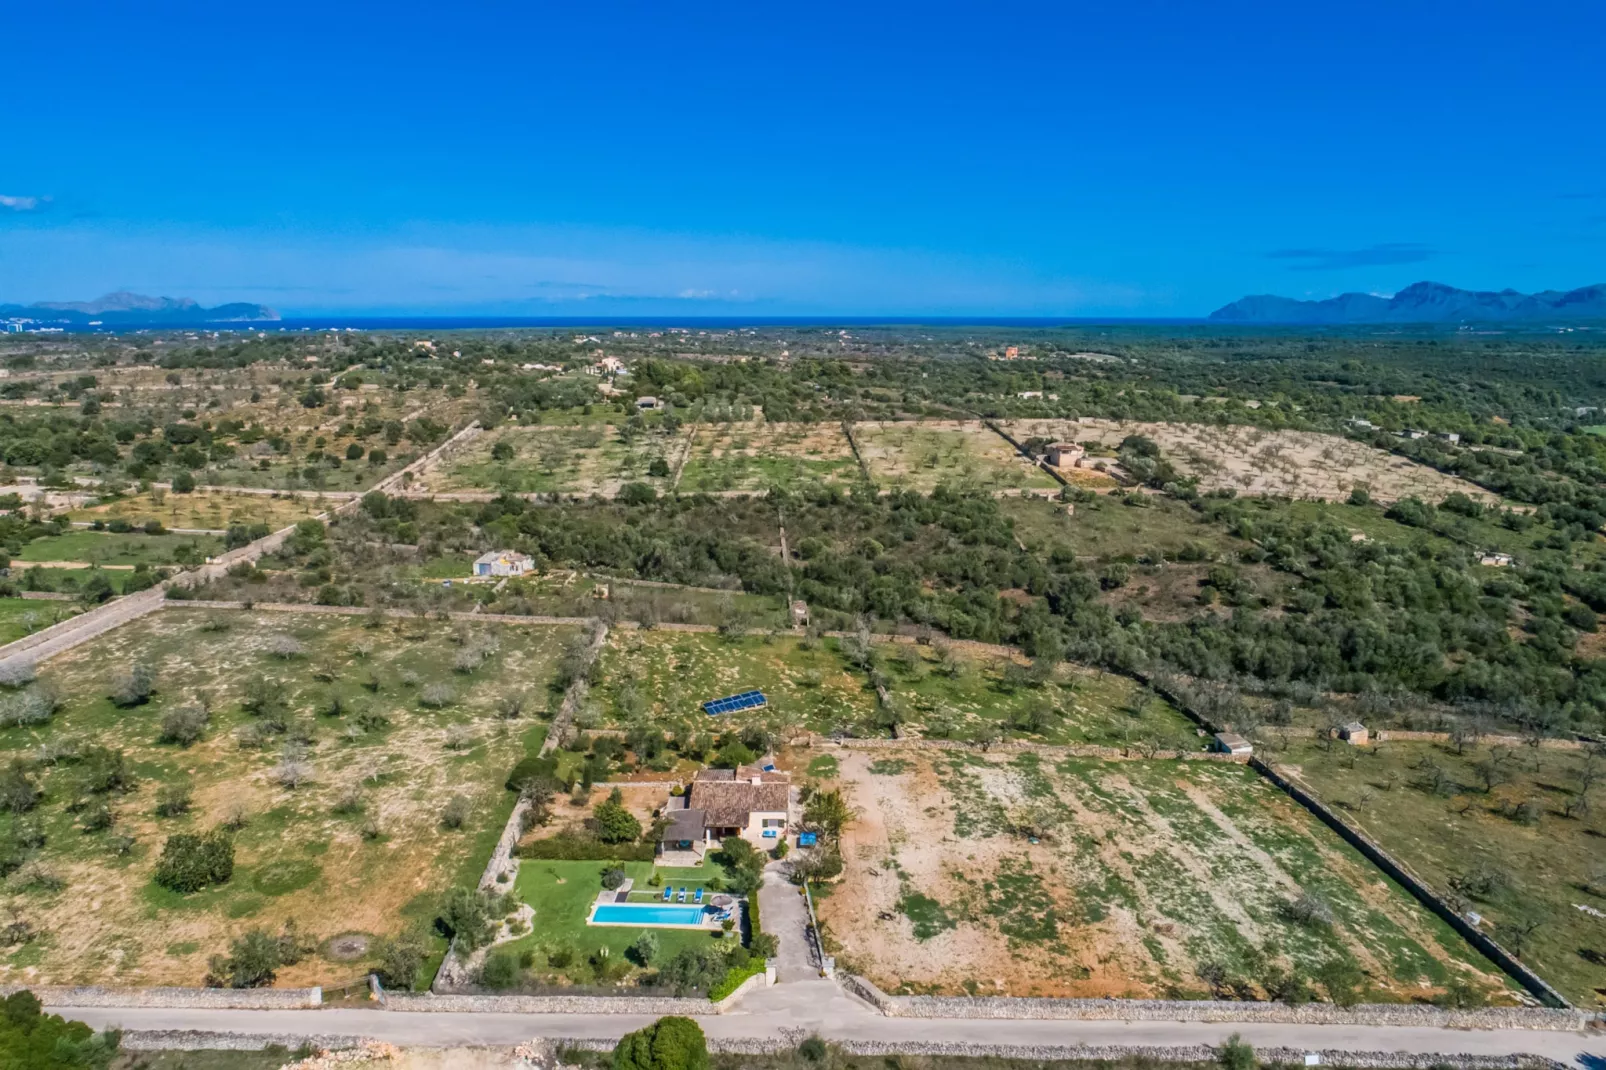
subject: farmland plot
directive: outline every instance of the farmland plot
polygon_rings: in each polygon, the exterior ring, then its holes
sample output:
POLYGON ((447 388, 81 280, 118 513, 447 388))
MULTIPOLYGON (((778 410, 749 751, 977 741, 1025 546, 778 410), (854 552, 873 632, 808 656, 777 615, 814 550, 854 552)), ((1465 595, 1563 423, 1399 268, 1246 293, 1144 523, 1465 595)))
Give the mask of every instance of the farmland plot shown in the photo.
POLYGON ((344 980, 364 972, 375 939, 430 920, 438 895, 482 866, 512 804, 503 782, 508 770, 545 732, 533 714, 549 707, 554 667, 572 630, 488 626, 465 632, 417 620, 371 628, 353 618, 167 610, 125 626, 44 666, 39 686, 53 688, 62 705, 47 722, 0 729, 0 768, 23 772, 42 792, 34 807, 0 817, 0 843, 13 850, 0 906, 34 935, 0 951, 0 982, 200 985, 211 957, 253 925, 277 932, 288 918, 320 949, 278 973, 281 986, 344 980), (233 827, 234 868, 226 882, 183 896, 155 884, 152 872, 169 836, 233 827), (147 701, 116 706, 108 696, 135 664, 148 667, 155 688, 147 701), (173 713, 207 710, 194 743, 164 742, 173 713), (455 830, 443 823, 442 810, 455 794, 465 797, 468 818, 455 830), (358 954, 324 954, 329 937, 352 934, 358 954), (88 780, 91 770, 121 769, 112 786, 88 780), (509 718, 505 698, 522 697, 521 717, 509 718))
POLYGON ((714 423, 699 427, 677 487, 684 492, 763 491, 774 485, 788 489, 805 482, 850 483, 859 477, 857 465, 845 435, 838 424, 773 423, 742 424, 714 423))
POLYGON ((1362 748, 1303 739, 1278 748, 1275 759, 1282 770, 1334 806, 1439 893, 1465 902, 1497 940, 1522 952, 1523 961, 1580 1006, 1597 1006, 1606 1001, 1606 824, 1590 796, 1599 777, 1600 757, 1582 748, 1526 748, 1481 740, 1462 745, 1396 739, 1362 748))
POLYGON ((1387 503, 1410 495, 1435 503, 1457 490, 1477 500, 1490 501, 1490 495, 1473 484, 1343 437, 1306 431, 1272 430, 1236 425, 1126 422, 1087 418, 1076 420, 1027 420, 1009 425, 1007 429, 1020 440, 1037 437, 1114 447, 1129 435, 1143 435, 1155 441, 1181 473, 1199 478, 1201 491, 1228 488, 1243 494, 1343 500, 1357 487, 1367 487, 1374 499, 1387 503))
POLYGON ((908 753, 894 762, 849 752, 839 774, 862 815, 844 834, 845 876, 821 906, 821 920, 841 962, 890 991, 1060 996, 1261 998, 1296 975, 1370 999, 1406 1001, 1430 997, 1448 986, 1502 1002, 1510 999, 1505 979, 1448 928, 1281 793, 1239 764, 1209 762, 1064 760, 1056 765, 1038 756, 908 753))
POLYGON ((760 723, 779 730, 808 729, 825 733, 839 727, 871 724, 876 700, 862 674, 851 671, 835 650, 835 640, 807 644, 794 637, 728 639, 706 633, 615 630, 598 663, 601 681, 590 714, 600 723, 618 727, 642 716, 662 730, 687 737, 760 723), (764 708, 712 717, 703 712, 700 703, 753 689, 763 690, 768 701, 764 708))
POLYGON ((543 427, 507 426, 479 437, 423 475, 422 489, 438 492, 469 491, 496 491, 613 496, 625 482, 640 481, 667 486, 667 470, 682 443, 680 436, 652 430, 626 438, 613 426, 543 427), (663 462, 660 476, 649 475, 655 461, 663 462))
POLYGON ((1052 477, 1020 456, 1008 442, 978 421, 863 422, 854 426, 854 434, 867 467, 877 484, 929 493, 937 485, 947 483, 987 490, 1035 488, 1052 490, 1059 487, 1052 477))

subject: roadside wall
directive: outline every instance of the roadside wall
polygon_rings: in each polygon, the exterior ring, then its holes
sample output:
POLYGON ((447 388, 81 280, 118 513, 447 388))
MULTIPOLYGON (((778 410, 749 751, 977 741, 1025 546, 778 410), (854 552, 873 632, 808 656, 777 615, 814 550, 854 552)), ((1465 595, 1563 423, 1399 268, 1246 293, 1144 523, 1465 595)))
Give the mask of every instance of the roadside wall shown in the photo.
POLYGON ((48 1008, 113 1007, 118 1008, 237 1009, 301 1009, 320 1007, 323 1001, 321 987, 294 989, 247 989, 159 987, 151 988, 111 988, 96 986, 64 986, 0 985, 0 997, 25 989, 32 992, 48 1008))
MULTIPOLYGON (((868 1057, 903 1055, 988 1057, 1043 1061, 1105 1061, 1148 1060, 1158 1063, 1219 1063, 1221 1049, 1202 1045, 1182 1047, 1114 1046, 991 1045, 956 1042, 884 1042, 868 1040, 831 1040, 834 1045, 850 1055, 868 1057)), ((121 1035, 121 1048, 130 1051, 260 1050, 273 1044, 292 1049, 305 1044, 324 1052, 360 1048, 365 1042, 357 1036, 332 1034, 257 1034, 188 1030, 125 1030, 121 1035)), ((1330 1050, 1317 1051, 1321 1065, 1404 1070, 1430 1070, 1440 1067, 1472 1070, 1562 1070, 1559 1063, 1536 1056, 1490 1056, 1330 1050)), ((709 1051, 724 1054, 778 1054, 791 1049, 792 1044, 770 1038, 708 1038, 709 1051)), ((542 1037, 520 1050, 609 1052, 616 1046, 612 1039, 542 1037)), ((1262 1064, 1301 1065, 1310 1051, 1288 1048, 1258 1048, 1255 1053, 1262 1064)))
MULTIPOLYGON (((955 1042, 886 1042, 870 1040, 841 1040, 828 1037, 829 1042, 852 1056, 873 1057, 900 1055, 1015 1059, 1033 1061, 1106 1061, 1151 1060, 1158 1063, 1200 1063, 1220 1065, 1221 1049, 1211 1046, 1164 1047, 1143 1045, 1013 1045, 955 1042)), ((1501 1056, 1462 1055, 1449 1053, 1417 1054, 1397 1052, 1364 1052, 1333 1049, 1316 1052, 1290 1048, 1256 1048, 1255 1053, 1261 1065, 1303 1066, 1308 1055, 1317 1054, 1320 1065, 1385 1070, 1436 1070, 1441 1067, 1459 1070, 1563 1070, 1562 1064, 1543 1057, 1527 1055, 1501 1056)), ((728 1054, 778 1054, 792 1049, 790 1044, 755 1038, 712 1038, 706 1042, 710 1052, 728 1054)), ((567 1050, 605 1052, 613 1050, 615 1042, 593 1038, 546 1038, 545 1042, 560 1052, 567 1050)))
POLYGON ((343 1050, 359 1047, 363 1042, 361 1037, 334 1034, 245 1033, 204 1030, 123 1030, 120 1034, 119 1050, 137 1052, 172 1050, 187 1051, 257 1051, 276 1045, 293 1051, 305 1045, 321 1051, 343 1050))
POLYGON ((446 993, 413 994, 392 992, 387 995, 389 1012, 460 1013, 574 1014, 695 1015, 716 1014, 715 1005, 706 999, 644 996, 556 996, 478 995, 446 993))
POLYGON ((1127 1000, 1105 999, 1055 999, 1008 997, 889 996, 863 977, 842 975, 843 986, 890 1017, 1249 1023, 1369 1026, 1409 1026, 1454 1029, 1519 1029, 1581 1031, 1594 1016, 1583 1010, 1525 1007, 1454 1010, 1416 1004, 1367 1004, 1345 1009, 1329 1003, 1312 1003, 1296 1006, 1273 1002, 1127 1000))

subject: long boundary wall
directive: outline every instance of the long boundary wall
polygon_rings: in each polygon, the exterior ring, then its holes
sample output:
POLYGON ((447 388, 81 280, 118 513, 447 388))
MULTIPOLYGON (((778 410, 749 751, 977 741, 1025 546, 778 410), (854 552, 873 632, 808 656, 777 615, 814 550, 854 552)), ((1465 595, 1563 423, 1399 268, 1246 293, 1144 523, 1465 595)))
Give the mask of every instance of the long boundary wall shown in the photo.
POLYGON ((1346 1008, 1328 1003, 1289 1004, 1272 1002, 1128 1000, 1124 999, 1067 999, 1016 997, 889 996, 863 977, 843 975, 843 986, 889 1017, 1111 1021, 1135 1021, 1314 1025, 1393 1026, 1477 1030, 1522 1029, 1571 1032, 1583 1029, 1595 1017, 1585 1010, 1526 1007, 1505 1007, 1459 1010, 1416 1004, 1369 1004, 1346 1008))
POLYGON ((185 988, 177 987, 121 988, 82 986, 12 985, 0 985, 0 997, 24 990, 31 991, 45 1006, 55 1008, 88 1008, 92 1007, 133 1008, 281 1010, 317 1008, 323 1005, 322 987, 277 989, 185 988))
MULTIPOLYGON (((1206 1045, 1167 1047, 1147 1045, 1015 1045, 957 1042, 896 1042, 830 1038, 832 1045, 853 1056, 870 1057, 901 1055, 989 1057, 1041 1061, 1113 1062, 1135 1059, 1164 1063, 1219 1064, 1221 1049, 1206 1045)), ((1373 1052, 1327 1049, 1315 1052, 1291 1048, 1260 1048, 1255 1051, 1261 1064, 1298 1066, 1314 1053, 1319 1065, 1397 1070, 1434 1070, 1443 1066, 1459 1070, 1562 1070, 1562 1063, 1534 1055, 1481 1056, 1452 1053, 1373 1052)), ((357 1036, 337 1034, 248 1033, 201 1030, 124 1030, 120 1047, 129 1051, 261 1050, 273 1043, 290 1049, 305 1044, 320 1051, 338 1051, 372 1047, 385 1052, 393 1046, 374 1043, 357 1036)), ((540 1066, 563 1051, 610 1052, 617 1044, 611 1039, 542 1036, 520 1045, 516 1051, 540 1066)), ((710 1053, 764 1055, 785 1053, 795 1047, 788 1039, 709 1037, 710 1053)))

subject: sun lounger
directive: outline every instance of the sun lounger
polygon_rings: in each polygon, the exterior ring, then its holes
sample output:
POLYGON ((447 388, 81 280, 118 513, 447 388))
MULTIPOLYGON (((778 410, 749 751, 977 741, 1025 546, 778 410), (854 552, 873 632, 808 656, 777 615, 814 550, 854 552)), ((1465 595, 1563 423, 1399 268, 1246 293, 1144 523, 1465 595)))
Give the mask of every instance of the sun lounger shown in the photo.
POLYGON ((687 895, 687 888, 681 887, 677 896, 676 902, 683 903, 686 901, 687 895))
POLYGON ((673 893, 673 888, 669 886, 666 886, 662 895, 662 899, 664 902, 668 902, 672 899, 673 893))
POLYGON ((704 897, 704 888, 699 886, 696 890, 694 902, 697 904, 701 904, 704 897))

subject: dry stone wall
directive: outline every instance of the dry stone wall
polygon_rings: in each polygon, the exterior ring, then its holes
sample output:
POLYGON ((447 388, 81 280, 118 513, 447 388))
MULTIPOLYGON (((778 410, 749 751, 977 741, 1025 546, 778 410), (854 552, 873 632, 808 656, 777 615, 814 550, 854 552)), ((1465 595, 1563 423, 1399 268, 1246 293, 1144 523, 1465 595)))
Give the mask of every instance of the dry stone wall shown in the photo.
POLYGON ((1057 999, 1018 997, 968 997, 890 996, 862 977, 843 976, 844 986, 889 1017, 1117 1021, 1142 1021, 1373 1026, 1409 1026, 1454 1029, 1517 1029, 1579 1031, 1596 1016, 1583 1010, 1530 1007, 1509 1007, 1456 1010, 1413 1004, 1369 1004, 1346 1008, 1327 1003, 1312 1003, 1296 1006, 1273 1002, 1125 1000, 1108 999, 1057 999))
POLYGON ((96 986, 0 986, 0 997, 25 989, 30 991, 48 1008, 81 1008, 92 1007, 280 1010, 314 1008, 322 1005, 322 987, 291 989, 244 989, 157 987, 149 988, 112 988, 96 986))

